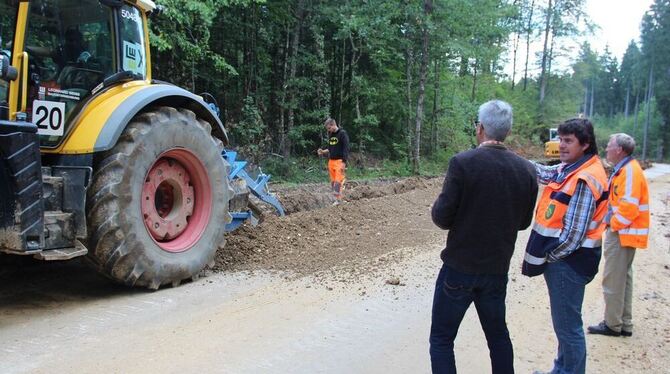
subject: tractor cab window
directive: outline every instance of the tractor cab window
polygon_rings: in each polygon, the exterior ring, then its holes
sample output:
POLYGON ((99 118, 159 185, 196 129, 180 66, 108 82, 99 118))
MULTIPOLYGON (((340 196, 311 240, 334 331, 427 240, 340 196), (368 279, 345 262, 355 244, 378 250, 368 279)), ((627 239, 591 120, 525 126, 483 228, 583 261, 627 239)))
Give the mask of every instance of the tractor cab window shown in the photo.
MULTIPOLYGON (((17 7, 18 1, 12 0, 0 0, 0 54, 10 59, 11 55, 11 47, 14 36, 15 19, 17 12, 17 7)), ((7 81, 0 80, 0 120, 8 119, 8 89, 9 85, 7 81)))
POLYGON ((146 78, 147 64, 147 57, 145 51, 145 45, 144 30, 142 18, 140 11, 136 8, 127 5, 123 5, 120 10, 120 15, 119 22, 122 53, 122 70, 127 71, 131 71, 136 74, 141 76, 142 78, 146 78))
POLYGON ((57 144, 66 131, 65 127, 78 104, 91 93, 93 89, 114 72, 114 44, 111 29, 113 20, 111 8, 101 5, 98 0, 37 0, 30 2, 27 30, 24 48, 28 55, 29 67, 28 72, 29 84, 27 116, 29 120, 37 125, 43 145, 50 146, 57 144))

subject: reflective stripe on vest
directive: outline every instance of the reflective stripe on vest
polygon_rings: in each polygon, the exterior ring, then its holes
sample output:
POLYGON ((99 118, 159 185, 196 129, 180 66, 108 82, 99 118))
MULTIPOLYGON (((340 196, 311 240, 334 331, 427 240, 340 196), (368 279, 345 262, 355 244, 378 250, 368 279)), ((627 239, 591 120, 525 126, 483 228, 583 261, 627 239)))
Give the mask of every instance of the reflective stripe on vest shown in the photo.
POLYGON ((534 256, 526 252, 524 259, 527 262, 532 265, 541 265, 545 263, 547 259, 535 256, 534 256))
POLYGON ((632 222, 621 215, 617 213, 614 214, 615 218, 625 225, 630 225, 632 222))
MULTIPOLYGON (((551 228, 543 226, 535 222, 532 229, 541 235, 547 237, 559 238, 563 228, 551 228)), ((596 221, 591 221, 588 226, 588 230, 593 230, 598 229, 602 222, 596 221)))
MULTIPOLYGON (((647 204, 642 204, 638 206, 638 208, 640 212, 649 211, 649 205, 647 204)), ((613 213, 615 213, 618 211, 618 207, 617 206, 613 206, 612 209, 613 213)))
POLYGON ((621 236, 621 234, 634 235, 645 235, 645 236, 649 234, 649 229, 639 229, 629 228, 625 228, 618 231, 621 236))

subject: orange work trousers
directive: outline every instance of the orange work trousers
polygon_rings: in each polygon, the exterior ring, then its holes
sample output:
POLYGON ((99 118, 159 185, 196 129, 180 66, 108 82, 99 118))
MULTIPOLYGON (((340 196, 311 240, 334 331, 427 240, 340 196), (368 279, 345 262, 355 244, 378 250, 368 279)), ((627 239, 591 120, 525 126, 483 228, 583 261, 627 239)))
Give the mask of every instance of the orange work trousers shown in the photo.
POLYGON ((335 198, 339 200, 342 199, 342 193, 344 189, 344 184, 346 180, 345 173, 345 163, 340 159, 330 159, 328 162, 328 167, 332 190, 335 198))

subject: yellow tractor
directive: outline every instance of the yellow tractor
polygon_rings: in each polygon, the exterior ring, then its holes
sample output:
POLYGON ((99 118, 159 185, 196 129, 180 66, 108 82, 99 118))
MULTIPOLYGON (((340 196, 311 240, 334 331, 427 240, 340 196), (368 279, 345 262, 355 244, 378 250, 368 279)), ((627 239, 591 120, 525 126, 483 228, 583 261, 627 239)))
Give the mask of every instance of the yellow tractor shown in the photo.
POLYGON ((199 96, 173 85, 152 79, 147 17, 157 10, 155 4, 147 0, 0 0, 0 253, 30 255, 43 260, 63 260, 84 255, 103 275, 123 284, 154 289, 194 277, 213 260, 216 250, 224 246, 224 234, 253 216, 248 203, 249 192, 274 205, 282 215, 281 206, 266 190, 267 175, 251 180, 233 151, 226 155, 227 134, 214 109, 199 96))
POLYGON ((557 128, 550 128, 549 131, 549 140, 545 144, 545 157, 548 161, 549 164, 556 164, 560 162, 559 157, 560 157, 559 146, 559 141, 558 132, 557 128))

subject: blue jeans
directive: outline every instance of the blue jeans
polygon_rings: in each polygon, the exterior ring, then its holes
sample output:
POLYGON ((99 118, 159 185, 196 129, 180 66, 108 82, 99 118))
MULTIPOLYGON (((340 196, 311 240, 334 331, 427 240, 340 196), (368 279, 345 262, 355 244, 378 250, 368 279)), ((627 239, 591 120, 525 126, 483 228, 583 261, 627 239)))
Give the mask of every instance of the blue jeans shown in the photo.
POLYGON ((461 322, 470 304, 474 302, 482 328, 485 334, 489 349, 493 374, 504 373, 513 373, 513 349, 505 319, 505 306, 506 288, 508 279, 507 275, 474 275, 461 273, 443 264, 436 283, 433 305, 430 338, 430 348, 431 364, 433 373, 456 373, 454 350, 454 342, 461 322))
POLYGON ((586 360, 586 345, 581 312, 586 283, 587 285, 594 277, 577 274, 565 261, 560 261, 549 263, 544 273, 550 299, 552 322, 558 342, 558 351, 551 374, 558 374, 568 373, 573 374, 585 374, 586 360))

